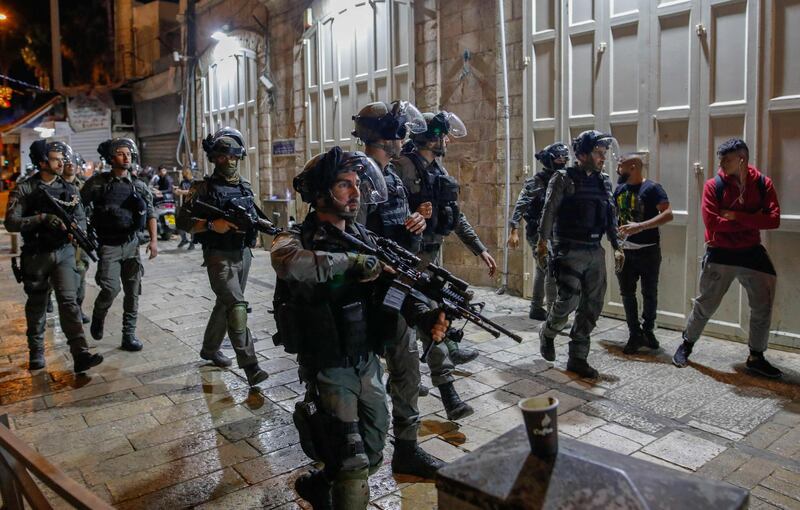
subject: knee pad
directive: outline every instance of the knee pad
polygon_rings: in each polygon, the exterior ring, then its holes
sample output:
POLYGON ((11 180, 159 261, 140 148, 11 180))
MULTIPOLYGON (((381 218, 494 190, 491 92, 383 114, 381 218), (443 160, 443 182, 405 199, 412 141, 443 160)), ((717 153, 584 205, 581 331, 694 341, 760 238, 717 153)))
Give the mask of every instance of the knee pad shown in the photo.
POLYGON ((240 334, 245 332, 247 329, 247 302, 236 302, 228 309, 227 318, 227 323, 229 331, 240 334))

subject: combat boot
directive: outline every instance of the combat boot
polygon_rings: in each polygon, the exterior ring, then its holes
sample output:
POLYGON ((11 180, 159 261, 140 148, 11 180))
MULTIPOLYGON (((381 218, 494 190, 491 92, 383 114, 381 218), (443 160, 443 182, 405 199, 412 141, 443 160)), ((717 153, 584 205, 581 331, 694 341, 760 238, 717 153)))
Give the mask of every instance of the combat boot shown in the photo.
POLYGON ((260 368, 258 364, 254 362, 254 364, 247 366, 243 367, 247 380, 247 381, 251 388, 255 387, 259 384, 265 381, 269 376, 267 372, 260 368))
POLYGON ((294 485, 295 490, 300 497, 309 502, 314 510, 332 510, 333 508, 331 491, 332 485, 327 479, 323 471, 317 470, 311 470, 311 471, 297 478, 294 485))
POLYGON ((656 350, 660 348, 660 344, 656 338, 654 333, 651 329, 650 331, 643 331, 643 345, 650 349, 656 350))
POLYGON ((91 320, 90 333, 93 339, 100 341, 103 337, 104 323, 105 317, 102 318, 94 313, 91 320))
POLYGON ((446 412, 447 418, 452 421, 458 420, 473 414, 474 410, 470 405, 463 402, 454 387, 453 382, 448 382, 448 383, 438 386, 446 412))
POLYGON ((207 353, 201 350, 200 355, 201 359, 208 361, 211 361, 214 366, 222 368, 226 368, 232 366, 232 360, 226 356, 219 350, 213 353, 207 353))
POLYGON ((98 354, 93 354, 87 351, 85 351, 74 356, 74 373, 79 374, 85 372, 89 369, 102 363, 104 359, 102 355, 98 354))
POLYGON ((395 447, 391 465, 393 473, 396 475, 401 474, 414 476, 427 479, 434 479, 438 469, 444 466, 444 463, 429 454, 419 447, 416 440, 405 440, 397 439, 393 442, 395 447))
POLYGON ((543 321, 547 319, 547 311, 543 307, 539 306, 535 306, 532 304, 530 308, 529 314, 529 318, 535 320, 543 321))
POLYGON ((368 482, 368 470, 365 469, 353 472, 345 471, 340 472, 333 484, 331 492, 332 496, 333 508, 338 509, 357 510, 366 509, 369 503, 370 490, 368 482))
POLYGON ((596 379, 599 375, 598 371, 588 364, 587 360, 583 359, 570 357, 567 364, 566 370, 578 374, 583 378, 596 379))
POLYGON ((543 358, 548 361, 555 361, 555 353, 554 338, 548 338, 544 333, 544 329, 545 325, 543 324, 539 332, 540 346, 540 353, 543 358))
POLYGON ((44 349, 41 345, 36 347, 30 348, 29 355, 29 370, 39 370, 45 368, 45 362, 44 349))
POLYGON ((454 365, 466 364, 472 361, 478 357, 479 353, 477 350, 471 349, 461 348, 457 348, 449 353, 449 357, 454 365))
POLYGON ((143 346, 142 342, 133 334, 127 334, 123 336, 121 345, 121 349, 132 352, 134 352, 142 350, 143 346))

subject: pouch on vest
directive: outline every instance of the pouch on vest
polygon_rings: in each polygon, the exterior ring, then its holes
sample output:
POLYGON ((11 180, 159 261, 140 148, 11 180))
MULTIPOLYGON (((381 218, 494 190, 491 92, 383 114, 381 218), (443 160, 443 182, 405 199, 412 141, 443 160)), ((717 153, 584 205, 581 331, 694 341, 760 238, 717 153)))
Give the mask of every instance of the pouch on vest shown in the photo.
POLYGON ((303 333, 300 321, 301 315, 297 306, 289 302, 277 303, 274 312, 277 330, 273 337, 273 342, 275 346, 283 346, 285 351, 290 354, 298 354, 303 333))
POLYGON ((344 340, 344 350, 346 355, 355 355, 365 353, 367 342, 367 329, 366 306, 364 302, 360 301, 356 301, 342 306, 341 311, 341 336, 344 340))

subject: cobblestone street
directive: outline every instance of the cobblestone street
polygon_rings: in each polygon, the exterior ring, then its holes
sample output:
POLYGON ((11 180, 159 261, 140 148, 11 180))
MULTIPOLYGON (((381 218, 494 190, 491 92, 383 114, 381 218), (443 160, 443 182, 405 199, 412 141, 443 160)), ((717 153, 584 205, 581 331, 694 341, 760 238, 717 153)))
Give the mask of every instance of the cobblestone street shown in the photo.
MULTIPOLYGON (((300 447, 291 413, 303 390, 293 357, 274 347, 270 338, 275 326, 270 310, 275 279, 267 251, 256 251, 246 293, 252 309, 249 319, 261 365, 271 374, 259 393, 250 393, 241 370, 219 370, 200 360, 198 353, 212 300, 200 250, 177 249, 177 241, 163 242, 156 261, 146 261, 137 334, 145 345, 140 353, 120 351, 121 295, 117 299, 106 323, 106 338, 91 343, 106 361, 86 377, 75 378, 64 336, 53 319, 48 319, 46 369, 31 374, 27 369, 24 309, 25 295, 11 274, 9 236, 3 232, 0 242, 0 414, 8 414, 13 432, 74 478, 119 508, 299 508, 292 482, 310 466, 300 447)), ((680 340, 678 331, 657 331, 663 350, 628 357, 621 353, 628 334, 624 322, 602 317, 594 333, 590 360, 603 376, 593 384, 565 373, 567 336, 558 337, 555 367, 538 355, 538 323, 527 318, 528 302, 515 296, 497 296, 489 289, 478 289, 478 299, 487 301, 485 313, 524 337, 522 345, 467 327, 466 344, 482 352, 477 360, 459 367, 456 389, 476 410, 459 424, 447 421, 437 390, 419 400, 424 422, 418 439, 425 450, 445 461, 452 461, 522 423, 516 403, 522 397, 546 394, 560 399, 558 431, 579 440, 699 476, 725 481, 751 490, 751 509, 800 509, 800 354, 770 350, 768 358, 786 373, 782 381, 768 381, 745 374, 746 345, 704 337, 696 347, 689 368, 677 369, 669 361, 680 340)), ((435 485, 393 479, 389 465, 392 447, 388 441, 384 467, 370 480, 374 508, 436 508, 435 485)), ((84 313, 89 314, 98 289, 89 277, 84 313)))

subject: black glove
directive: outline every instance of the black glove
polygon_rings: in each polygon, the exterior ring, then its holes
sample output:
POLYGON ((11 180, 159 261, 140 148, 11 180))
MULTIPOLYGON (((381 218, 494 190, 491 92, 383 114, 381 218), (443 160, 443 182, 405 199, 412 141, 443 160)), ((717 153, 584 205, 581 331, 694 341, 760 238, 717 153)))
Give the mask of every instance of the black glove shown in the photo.
POLYGON ((41 224, 47 227, 58 231, 65 230, 65 226, 63 222, 57 215, 53 214, 41 214, 41 224))

